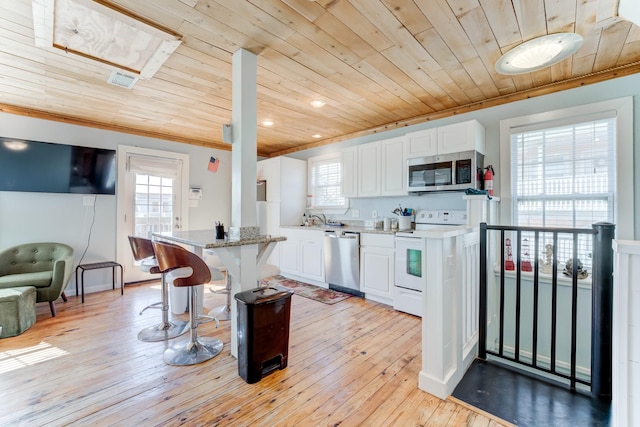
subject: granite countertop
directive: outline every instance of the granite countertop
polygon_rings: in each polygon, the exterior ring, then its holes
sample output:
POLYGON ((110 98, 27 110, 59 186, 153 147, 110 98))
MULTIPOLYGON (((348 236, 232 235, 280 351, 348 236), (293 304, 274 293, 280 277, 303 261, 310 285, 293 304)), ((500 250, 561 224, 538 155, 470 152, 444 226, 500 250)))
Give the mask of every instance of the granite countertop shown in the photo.
POLYGON ((294 229, 306 230, 329 231, 344 231, 361 233, 382 234, 394 235, 398 230, 384 230, 381 228, 370 228, 362 226, 347 225, 343 226, 337 226, 315 225, 309 226, 293 225, 287 226, 282 224, 281 228, 294 229))
MULTIPOLYGON (((376 234, 395 235, 397 232, 412 231, 414 230, 390 230, 386 231, 379 228, 369 228, 361 226, 346 225, 341 227, 320 225, 306 226, 295 225, 287 226, 282 225, 281 228, 306 230, 329 231, 334 230, 339 231, 339 230, 352 232, 376 234)), ((444 225, 441 227, 420 231, 420 236, 439 239, 452 237, 472 231, 473 227, 462 225, 453 226, 449 225, 444 225)))
POLYGON ((186 244, 205 249, 211 249, 215 248, 269 243, 283 241, 287 238, 282 236, 261 235, 249 238, 239 239, 215 239, 215 230, 186 230, 180 231, 152 233, 154 237, 163 238, 172 241, 186 244))

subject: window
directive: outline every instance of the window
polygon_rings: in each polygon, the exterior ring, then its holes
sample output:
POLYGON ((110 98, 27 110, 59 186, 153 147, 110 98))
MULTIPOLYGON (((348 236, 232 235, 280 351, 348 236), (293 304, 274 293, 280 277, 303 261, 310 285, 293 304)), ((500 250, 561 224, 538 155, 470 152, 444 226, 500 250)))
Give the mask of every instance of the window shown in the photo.
MULTIPOLYGON (((511 175, 514 224, 522 226, 576 228, 591 228, 592 224, 603 221, 613 223, 614 215, 615 181, 615 117, 558 126, 525 131, 515 131, 511 136, 511 175)), ((591 268, 590 257, 592 243, 590 235, 580 235, 578 242, 578 258, 586 268, 591 268)), ((568 235, 560 235, 557 245, 558 258, 563 261, 573 257, 573 239, 568 235)), ((550 235, 545 235, 540 243, 541 248, 552 243, 550 235)), ((530 249, 523 247, 525 254, 530 249)), ((529 239, 535 237, 526 233, 529 239)))
POLYGON ((308 160, 309 176, 309 194, 312 196, 309 202, 309 207, 318 208, 340 208, 346 206, 347 200, 341 196, 342 170, 341 172, 341 158, 340 153, 330 155, 312 158, 308 160))
MULTIPOLYGON (((591 228, 592 224, 604 221, 616 224, 616 238, 633 238, 633 192, 632 139, 632 103, 630 98, 616 100, 501 121, 502 160, 500 171, 502 176, 501 189, 503 196, 503 218, 511 218, 511 224, 522 226, 574 228, 591 228)), ((591 240, 588 235, 578 241, 578 257, 586 268, 590 266, 591 240)), ((568 234, 566 239, 560 238, 557 249, 560 262, 573 257, 573 242, 568 234)), ((533 248, 532 236, 522 234, 528 243, 523 240, 523 252, 528 252, 525 244, 533 248)), ((551 243, 546 236, 541 236, 540 249, 551 243)), ((537 254, 532 254, 531 263, 537 254)))
POLYGON ((614 222, 615 174, 615 117, 554 127, 550 127, 522 132, 516 131, 511 134, 511 175, 514 224, 524 226, 578 228, 589 228, 594 223, 603 221, 614 222))

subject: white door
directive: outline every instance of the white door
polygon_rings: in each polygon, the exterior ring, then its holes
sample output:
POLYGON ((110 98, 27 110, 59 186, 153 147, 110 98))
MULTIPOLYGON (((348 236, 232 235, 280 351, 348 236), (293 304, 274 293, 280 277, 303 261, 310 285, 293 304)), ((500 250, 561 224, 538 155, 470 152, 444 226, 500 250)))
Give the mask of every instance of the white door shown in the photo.
POLYGON ((128 283, 156 278, 154 276, 141 271, 135 264, 128 239, 129 234, 150 239, 152 232, 179 230, 187 227, 187 196, 186 185, 188 174, 188 155, 126 146, 119 146, 118 151, 118 213, 117 234, 118 260, 124 266, 125 282, 128 283))

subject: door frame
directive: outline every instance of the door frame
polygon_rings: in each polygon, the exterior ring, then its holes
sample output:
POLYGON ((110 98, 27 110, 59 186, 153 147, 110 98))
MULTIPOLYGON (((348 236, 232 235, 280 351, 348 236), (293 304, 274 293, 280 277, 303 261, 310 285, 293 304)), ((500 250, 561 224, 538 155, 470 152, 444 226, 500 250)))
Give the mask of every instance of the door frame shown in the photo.
POLYGON ((188 203, 189 173, 189 154, 180 153, 125 145, 118 145, 117 150, 117 177, 116 202, 117 206, 116 237, 116 258, 120 264, 124 267, 126 279, 126 271, 129 266, 127 262, 126 254, 132 252, 127 237, 132 232, 131 227, 132 222, 128 221, 127 214, 133 210, 133 205, 132 201, 126 200, 126 192, 127 156, 130 154, 136 154, 169 159, 181 160, 182 164, 180 180, 181 192, 180 201, 176 200, 174 208, 180 210, 181 225, 181 229, 188 229, 189 220, 188 222, 189 207, 188 203))

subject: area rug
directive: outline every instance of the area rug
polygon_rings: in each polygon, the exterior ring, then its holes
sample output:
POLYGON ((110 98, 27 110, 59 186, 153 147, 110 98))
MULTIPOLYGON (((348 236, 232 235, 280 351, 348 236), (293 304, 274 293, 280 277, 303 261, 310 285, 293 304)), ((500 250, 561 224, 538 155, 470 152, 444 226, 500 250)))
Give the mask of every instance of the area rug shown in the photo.
POLYGON ((306 283, 287 278, 280 275, 264 278, 262 282, 266 285, 279 285, 290 289, 297 295, 327 304, 331 305, 339 302, 351 297, 352 295, 320 287, 306 283))

